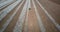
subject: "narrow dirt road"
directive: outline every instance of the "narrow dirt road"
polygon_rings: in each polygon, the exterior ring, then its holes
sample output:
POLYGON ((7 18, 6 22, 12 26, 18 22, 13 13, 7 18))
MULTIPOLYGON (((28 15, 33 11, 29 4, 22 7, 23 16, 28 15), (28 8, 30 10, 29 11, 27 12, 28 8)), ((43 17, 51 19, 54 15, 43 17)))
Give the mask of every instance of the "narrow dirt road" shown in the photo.
POLYGON ((27 14, 26 13, 27 17, 26 18, 28 18, 26 22, 26 19, 25 20, 25 24, 26 24, 27 21, 27 24, 28 25, 24 25, 23 32, 40 32, 40 27, 39 29, 38 21, 36 16, 34 7, 32 3, 32 0, 31 1, 31 8, 29 8, 27 14), (27 28, 26 29, 26 27, 27 27, 27 28))

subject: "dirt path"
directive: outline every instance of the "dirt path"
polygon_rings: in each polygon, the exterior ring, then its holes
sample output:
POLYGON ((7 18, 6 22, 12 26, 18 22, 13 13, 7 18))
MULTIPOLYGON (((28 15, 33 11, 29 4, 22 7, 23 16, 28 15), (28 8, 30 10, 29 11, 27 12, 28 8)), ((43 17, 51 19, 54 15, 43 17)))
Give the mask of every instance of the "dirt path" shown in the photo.
POLYGON ((39 29, 40 31, 37 21, 38 21, 35 14, 35 12, 31 7, 32 10, 29 11, 28 18, 28 32, 40 32, 39 29))
MULTIPOLYGON (((27 21, 27 23, 28 25, 24 25, 23 32, 40 32, 40 31, 37 18, 35 12, 35 11, 31 0, 31 8, 29 8, 29 12, 26 13, 28 13, 26 18, 28 18, 27 21), (27 28, 26 29, 26 27, 27 27, 27 28)), ((26 20, 25 23, 26 24, 26 20)))
MULTIPOLYGON (((35 12, 32 8, 30 11, 29 9, 28 16, 28 22, 26 21, 24 22, 23 31, 24 32, 40 32, 40 31, 37 21, 38 21, 36 17, 35 12), (26 25, 27 24, 29 25, 26 25), (27 27, 27 28, 26 29, 26 27, 27 27)), ((25 18, 25 20, 26 20, 26 19, 25 18)))

